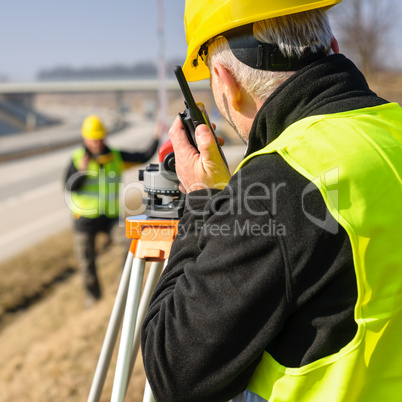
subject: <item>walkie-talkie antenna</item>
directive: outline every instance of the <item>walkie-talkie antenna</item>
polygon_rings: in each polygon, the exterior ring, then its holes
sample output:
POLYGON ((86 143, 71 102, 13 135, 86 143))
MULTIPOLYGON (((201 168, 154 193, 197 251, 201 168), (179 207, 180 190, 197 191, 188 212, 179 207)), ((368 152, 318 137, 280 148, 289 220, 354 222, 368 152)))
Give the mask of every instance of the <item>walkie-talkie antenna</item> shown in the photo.
POLYGON ((183 72, 181 66, 176 66, 174 69, 175 74, 178 81, 185 100, 185 103, 189 111, 190 115, 195 127, 201 124, 205 123, 202 113, 198 107, 195 101, 188 84, 186 80, 183 72))

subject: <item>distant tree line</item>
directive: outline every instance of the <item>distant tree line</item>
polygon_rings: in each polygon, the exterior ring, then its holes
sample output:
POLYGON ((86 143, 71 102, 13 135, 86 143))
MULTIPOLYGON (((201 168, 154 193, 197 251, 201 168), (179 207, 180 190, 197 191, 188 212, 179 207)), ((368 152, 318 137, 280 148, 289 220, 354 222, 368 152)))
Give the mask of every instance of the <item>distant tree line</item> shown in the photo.
MULTIPOLYGON (((75 68, 68 66, 61 66, 40 70, 37 75, 37 81, 68 81, 91 80, 102 80, 125 79, 156 79, 158 75, 158 68, 155 62, 144 62, 140 62, 131 66, 117 64, 108 66, 90 67, 75 68)), ((175 65, 182 64, 182 60, 173 60, 166 63, 166 75, 169 77, 174 75, 173 70, 175 65)))

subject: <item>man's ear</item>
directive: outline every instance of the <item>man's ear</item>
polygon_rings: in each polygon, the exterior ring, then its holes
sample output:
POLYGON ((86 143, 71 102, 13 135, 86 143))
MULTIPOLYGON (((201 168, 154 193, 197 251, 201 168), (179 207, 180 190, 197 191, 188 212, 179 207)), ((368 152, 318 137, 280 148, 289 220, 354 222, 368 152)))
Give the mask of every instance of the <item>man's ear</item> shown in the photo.
POLYGON ((335 54, 338 54, 340 50, 339 49, 339 45, 337 40, 334 35, 333 37, 332 35, 331 42, 331 48, 335 54))
POLYGON ((228 101, 235 111, 240 111, 241 98, 242 94, 238 83, 230 70, 226 67, 219 63, 214 64, 214 71, 216 75, 221 86, 221 90, 226 94, 228 101))

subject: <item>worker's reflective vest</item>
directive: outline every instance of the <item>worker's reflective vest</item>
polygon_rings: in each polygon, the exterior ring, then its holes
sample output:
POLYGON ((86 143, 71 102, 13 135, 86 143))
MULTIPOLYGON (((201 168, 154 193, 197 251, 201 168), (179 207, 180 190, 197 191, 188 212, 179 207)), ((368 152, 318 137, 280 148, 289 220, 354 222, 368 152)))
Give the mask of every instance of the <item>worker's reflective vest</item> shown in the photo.
MULTIPOLYGON (((77 216, 83 216, 91 218, 95 218, 104 215, 111 218, 118 217, 119 213, 119 184, 121 180, 121 174, 124 166, 120 152, 116 150, 112 150, 109 154, 103 155, 97 159, 102 159, 101 164, 91 158, 85 171, 86 177, 83 186, 77 191, 71 192, 70 209, 77 216)), ((84 148, 79 148, 73 152, 72 156, 74 165, 78 170, 86 151, 84 148)))
POLYGON ((348 234, 352 245, 358 289, 358 297, 355 309, 355 318, 358 328, 355 338, 337 353, 325 357, 299 368, 284 367, 266 352, 254 373, 244 395, 244 401, 340 402, 355 402, 402 401, 402 108, 395 103, 336 114, 309 117, 291 125, 274 141, 242 162, 238 169, 254 156, 276 152, 282 156, 290 166, 307 178, 318 187, 330 212, 348 234))

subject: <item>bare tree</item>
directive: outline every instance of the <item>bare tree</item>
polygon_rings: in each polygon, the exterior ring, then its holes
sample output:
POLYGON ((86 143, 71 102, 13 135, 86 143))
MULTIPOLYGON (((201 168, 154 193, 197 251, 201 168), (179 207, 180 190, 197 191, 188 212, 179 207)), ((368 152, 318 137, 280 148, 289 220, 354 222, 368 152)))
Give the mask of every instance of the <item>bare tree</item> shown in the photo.
POLYGON ((375 72, 384 68, 384 57, 387 51, 390 52, 388 39, 398 21, 398 10, 394 0, 344 0, 342 4, 335 8, 331 15, 335 23, 335 26, 340 33, 340 39, 341 44, 368 77, 372 76, 375 72))

